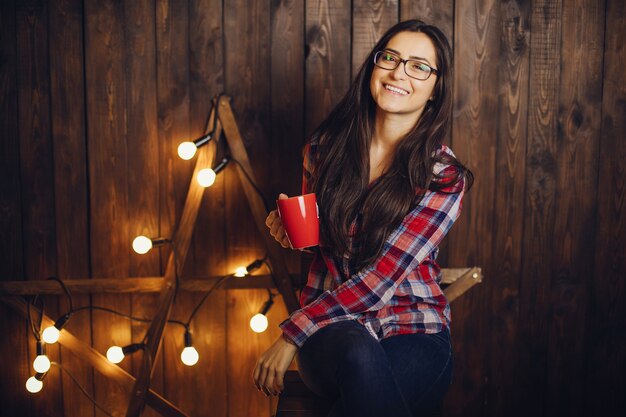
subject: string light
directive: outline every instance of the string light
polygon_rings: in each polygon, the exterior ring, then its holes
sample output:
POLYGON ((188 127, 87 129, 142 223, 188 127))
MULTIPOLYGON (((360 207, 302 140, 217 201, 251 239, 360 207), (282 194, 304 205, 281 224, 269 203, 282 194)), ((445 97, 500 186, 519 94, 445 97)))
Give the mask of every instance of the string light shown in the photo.
POLYGON ((59 318, 53 325, 46 328, 42 333, 42 338, 46 344, 53 344, 57 342, 60 336, 60 332, 63 328, 71 316, 71 313, 67 313, 59 318))
POLYGON ((131 354, 139 350, 144 348, 145 345, 142 343, 137 343, 135 344, 128 345, 122 348, 118 346, 112 346, 107 350, 106 355, 107 359, 111 362, 115 364, 122 362, 126 355, 131 354))
POLYGON ((260 312, 253 316, 250 321, 250 326, 253 331, 257 333, 261 333, 265 331, 268 327, 268 320, 266 316, 267 313, 273 304, 273 299, 274 295, 268 290, 269 294, 269 298, 264 304, 260 312))
POLYGON ((41 391, 43 387, 43 379, 46 375, 46 373, 39 373, 39 372, 33 376, 30 377, 26 382, 25 386, 28 392, 33 393, 37 393, 41 391))
POLYGON ((184 160, 190 160, 195 156, 197 149, 211 141, 217 129, 217 121, 219 117, 219 101, 223 93, 219 93, 216 97, 213 98, 213 103, 215 107, 215 112, 213 116, 213 124, 212 128, 210 132, 193 141, 186 141, 181 143, 178 147, 177 152, 180 158, 184 160))
POLYGON ((217 174, 223 170, 229 162, 230 158, 225 156, 216 167, 212 169, 208 168, 203 169, 198 172, 197 179, 198 183, 203 187, 207 188, 213 185, 216 179, 217 174))
POLYGON ((37 355, 33 363, 33 368, 36 372, 41 373, 45 373, 50 369, 51 363, 48 357, 45 353, 43 344, 41 341, 37 341, 37 355))
POLYGON ((181 360, 185 365, 189 366, 193 366, 198 362, 199 358, 199 354, 192 344, 192 338, 189 329, 186 329, 184 337, 185 343, 185 347, 181 353, 181 360))
POLYGON ((160 246, 170 242, 169 239, 164 238, 160 237, 156 238, 149 238, 145 236, 141 235, 136 237, 133 241, 132 246, 134 251, 139 254, 144 254, 150 251, 152 248, 160 246))
POLYGON ((232 274, 236 277, 244 277, 254 271, 258 269, 262 266, 265 261, 266 257, 262 258, 264 259, 258 259, 254 261, 247 266, 241 266, 237 267, 234 274, 232 274))

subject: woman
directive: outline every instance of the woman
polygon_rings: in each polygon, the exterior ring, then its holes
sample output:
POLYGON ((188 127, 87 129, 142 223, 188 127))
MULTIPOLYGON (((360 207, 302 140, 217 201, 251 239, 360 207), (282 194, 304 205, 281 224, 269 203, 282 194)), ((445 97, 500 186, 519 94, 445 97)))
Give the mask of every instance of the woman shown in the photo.
MULTIPOLYGON (((370 53, 346 95, 317 130, 305 147, 303 191, 316 193, 319 206, 321 240, 300 299, 302 307, 280 325, 283 334, 258 360, 253 373, 255 385, 267 395, 276 395, 283 389, 283 375, 297 353, 300 373, 305 383, 316 393, 334 400, 330 416, 417 416, 429 412, 441 402, 452 378, 452 353, 449 330, 450 308, 438 284, 441 276, 437 263, 438 245, 459 215, 464 191, 471 186, 473 176, 442 143, 450 126, 451 106, 451 50, 445 35, 437 28, 416 19, 399 23, 387 31, 370 53)), ((280 220, 274 210, 265 221, 272 235, 284 247, 290 247, 280 220)))

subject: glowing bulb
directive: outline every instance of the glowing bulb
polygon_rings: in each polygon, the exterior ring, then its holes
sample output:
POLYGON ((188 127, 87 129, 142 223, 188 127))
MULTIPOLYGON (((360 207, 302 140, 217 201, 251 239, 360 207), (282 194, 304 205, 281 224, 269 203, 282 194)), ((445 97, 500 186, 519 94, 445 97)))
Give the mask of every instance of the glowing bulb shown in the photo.
POLYGON ((234 275, 236 277, 245 277, 248 273, 247 267, 241 266, 237 268, 236 269, 234 275))
POLYGON ((261 333, 265 331, 267 329, 268 325, 268 321, 266 316, 260 313, 257 314, 251 318, 250 322, 250 326, 253 331, 257 333, 261 333))
POLYGON ((60 331, 54 326, 49 326, 43 331, 42 336, 43 340, 48 344, 53 344, 57 342, 59 338, 60 334, 60 331))
POLYGON ((113 363, 116 364, 121 362, 124 358, 124 353, 121 347, 117 346, 111 346, 107 351, 106 355, 108 360, 113 363))
POLYGON ((148 252, 152 248, 153 244, 152 245, 152 240, 144 236, 137 236, 133 241, 132 246, 134 251, 139 254, 144 254, 148 252))
POLYGON ((200 185, 204 187, 209 187, 214 184, 216 178, 216 174, 212 169, 208 168, 204 169, 203 169, 198 172, 197 180, 200 185))
POLYGON ((43 386, 43 382, 32 376, 27 380, 25 385, 27 390, 28 391, 32 393, 37 393, 41 390, 43 386))
POLYGON ((40 373, 44 373, 48 371, 50 369, 51 363, 48 357, 47 356, 42 354, 43 355, 38 355, 35 359, 33 363, 33 368, 36 372, 40 373))
POLYGON ((185 160, 189 160, 193 158, 196 152, 197 148, 197 146, 192 142, 187 141, 182 143, 178 146, 178 154, 181 159, 185 160))
POLYGON ((197 363, 199 359, 199 355, 196 349, 192 346, 189 346, 184 348, 181 354, 181 359, 184 364, 188 366, 192 366, 196 364, 197 363))

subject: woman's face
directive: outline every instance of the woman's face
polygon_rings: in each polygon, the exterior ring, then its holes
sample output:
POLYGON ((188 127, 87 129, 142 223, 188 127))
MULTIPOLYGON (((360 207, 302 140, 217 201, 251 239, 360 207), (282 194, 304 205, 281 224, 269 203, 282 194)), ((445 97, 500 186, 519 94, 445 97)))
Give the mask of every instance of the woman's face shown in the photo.
MULTIPOLYGON (((438 76, 432 73, 428 79, 423 81, 409 77, 404 70, 404 64, 400 63, 395 70, 387 70, 374 66, 370 82, 370 88, 372 96, 377 105, 377 113, 404 115, 413 119, 418 120, 428 100, 432 98, 434 87, 438 76)), ((425 63, 431 67, 437 69, 435 48, 429 37, 423 33, 417 32, 400 32, 391 38, 384 50, 393 53, 403 59, 416 59, 425 63)))

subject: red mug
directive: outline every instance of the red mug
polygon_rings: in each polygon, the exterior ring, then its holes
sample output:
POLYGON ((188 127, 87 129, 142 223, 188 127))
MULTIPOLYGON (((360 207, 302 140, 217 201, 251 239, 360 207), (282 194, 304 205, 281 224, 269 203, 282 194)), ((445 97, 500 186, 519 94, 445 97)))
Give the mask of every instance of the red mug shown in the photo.
POLYGON ((277 200, 278 213, 280 217, 287 236, 293 249, 299 249, 319 245, 319 213, 315 194, 311 193, 284 199, 277 200))

